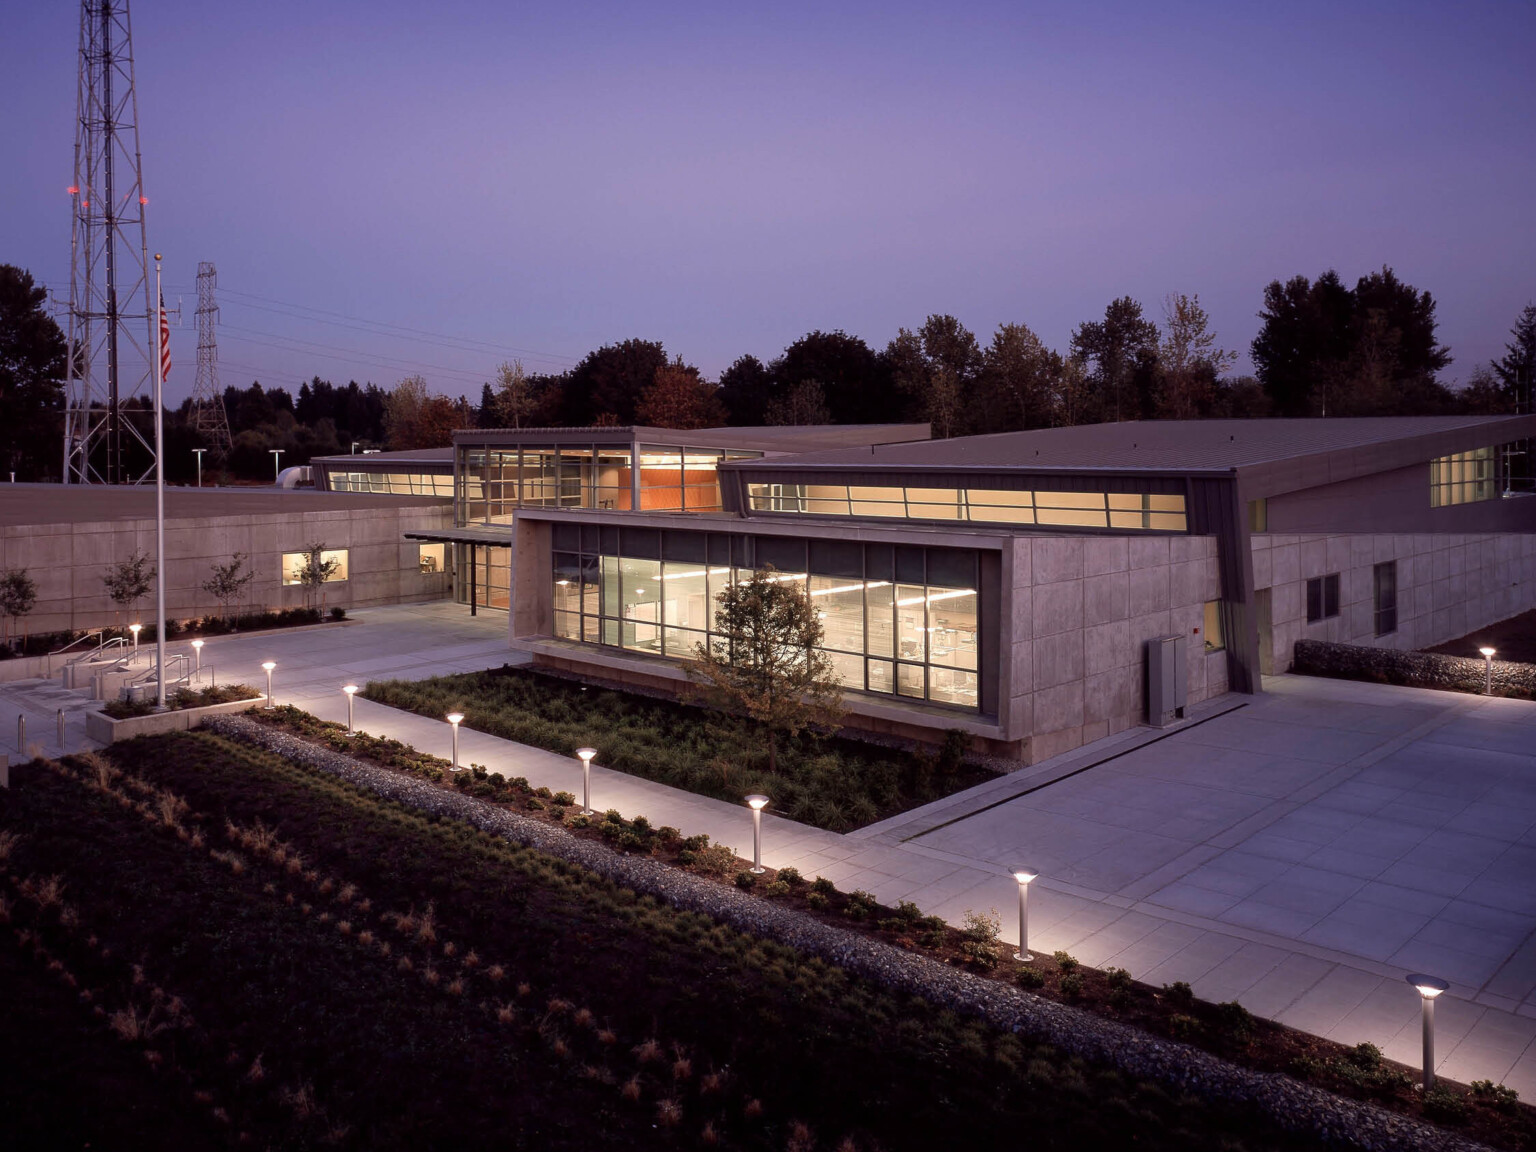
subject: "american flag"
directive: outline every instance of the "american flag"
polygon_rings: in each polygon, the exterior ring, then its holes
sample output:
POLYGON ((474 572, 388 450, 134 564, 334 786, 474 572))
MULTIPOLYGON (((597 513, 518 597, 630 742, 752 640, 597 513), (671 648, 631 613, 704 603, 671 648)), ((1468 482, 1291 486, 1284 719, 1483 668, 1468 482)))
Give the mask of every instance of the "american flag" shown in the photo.
POLYGON ((171 368, 171 360, 169 344, 170 333, 168 321, 162 294, 160 299, 159 318, 160 358, 160 372, 162 384, 167 379, 171 368))

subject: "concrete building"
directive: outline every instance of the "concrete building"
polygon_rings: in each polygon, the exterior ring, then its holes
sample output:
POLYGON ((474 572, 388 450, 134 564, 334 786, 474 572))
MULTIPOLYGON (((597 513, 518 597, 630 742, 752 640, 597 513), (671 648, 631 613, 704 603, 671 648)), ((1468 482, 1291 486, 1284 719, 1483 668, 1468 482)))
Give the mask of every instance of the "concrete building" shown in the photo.
POLYGON ((846 687, 851 726, 928 739, 956 727, 993 752, 1032 763, 1144 721, 1147 713, 1147 640, 1181 637, 1186 704, 1226 692, 1256 692, 1261 673, 1286 666, 1299 636, 1404 647, 1433 645, 1536 605, 1536 499, 1508 487, 1509 446, 1536 434, 1536 417, 1417 418, 1121 423, 937 441, 875 429, 721 429, 686 434, 655 429, 481 430, 456 434, 454 528, 412 536, 447 545, 460 555, 458 597, 474 607, 509 608, 509 642, 539 663, 652 687, 679 687, 692 649, 711 634, 713 598, 737 572, 768 564, 801 582, 823 614, 826 650, 846 687), (806 448, 806 439, 834 432, 843 443, 806 448))
MULTIPOLYGON (((241 599, 241 608, 284 608, 304 605, 304 591, 294 576, 306 547, 319 541, 339 567, 324 589, 326 606, 361 606, 443 598, 451 586, 441 550, 406 540, 406 533, 452 524, 451 502, 447 498, 380 496, 253 488, 170 488, 166 490, 167 616, 183 620, 221 611, 219 603, 202 588, 215 563, 225 563, 237 552, 244 554, 256 575, 241 599)), ((20 484, 0 486, 0 569, 26 568, 38 587, 38 601, 24 625, 32 633, 84 629, 129 622, 107 596, 103 578, 109 566, 140 554, 155 555, 155 505, 153 488, 20 484)), ((153 593, 132 608, 131 614, 147 622, 154 617, 153 593)))

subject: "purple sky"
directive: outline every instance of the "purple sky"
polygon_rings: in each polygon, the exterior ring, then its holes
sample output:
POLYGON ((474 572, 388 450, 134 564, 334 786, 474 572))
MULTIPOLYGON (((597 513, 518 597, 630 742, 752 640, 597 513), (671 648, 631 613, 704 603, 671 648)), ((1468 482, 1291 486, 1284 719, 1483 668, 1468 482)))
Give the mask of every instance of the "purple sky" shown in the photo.
MULTIPOLYGON (((322 2, 235 5, 139 0, 134 27, 151 249, 165 252, 169 302, 182 295, 188 316, 173 335, 172 399, 191 389, 195 265, 209 259, 220 269, 222 382, 293 386, 310 375, 391 383, 416 368, 444 392, 475 394, 499 361, 519 355, 530 370, 559 370, 600 344, 634 336, 656 339, 713 375, 745 351, 767 360, 807 330, 842 328, 878 346, 932 312, 953 312, 985 342, 999 322, 1025 322, 1056 348, 1116 295, 1133 294, 1157 320, 1167 292, 1199 293, 1223 344, 1246 353, 1267 281, 1336 267, 1347 281, 1384 264, 1436 297, 1454 379, 1500 351, 1518 311, 1536 296, 1536 4, 1516 3, 1244 4, 851 4, 699 5, 322 2), (439 333, 432 342, 387 336, 378 323, 439 333)), ((78 4, 9 4, 0 29, 0 261, 22 265, 66 296, 78 4)))

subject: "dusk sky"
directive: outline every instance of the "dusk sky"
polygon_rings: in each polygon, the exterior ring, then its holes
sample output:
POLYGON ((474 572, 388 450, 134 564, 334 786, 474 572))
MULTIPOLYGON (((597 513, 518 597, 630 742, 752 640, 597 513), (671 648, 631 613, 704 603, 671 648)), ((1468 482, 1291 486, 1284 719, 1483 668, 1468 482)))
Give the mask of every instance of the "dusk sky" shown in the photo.
MULTIPOLYGON (((1536 3, 1106 4, 592 4, 273 2, 239 5, 139 0, 133 15, 150 248, 166 254, 167 302, 184 301, 168 397, 183 397, 193 382, 196 263, 213 260, 220 274, 222 383, 295 387, 310 376, 390 383, 418 369, 440 391, 475 396, 498 362, 519 356, 531 372, 563 370, 597 345, 633 337, 659 340, 713 377, 743 352, 768 360, 809 329, 842 329, 878 347, 935 311, 955 314, 985 343, 999 322, 1025 322, 1058 349, 1114 296, 1133 295, 1158 321, 1168 292, 1199 293, 1223 345, 1246 354, 1267 281, 1336 268, 1348 282, 1385 264, 1436 298, 1453 381, 1501 351, 1518 312, 1536 296, 1536 3), (380 324, 433 334, 408 340, 380 324)), ((9 0, 0 14, 0 262, 22 265, 67 299, 79 4, 9 0)))

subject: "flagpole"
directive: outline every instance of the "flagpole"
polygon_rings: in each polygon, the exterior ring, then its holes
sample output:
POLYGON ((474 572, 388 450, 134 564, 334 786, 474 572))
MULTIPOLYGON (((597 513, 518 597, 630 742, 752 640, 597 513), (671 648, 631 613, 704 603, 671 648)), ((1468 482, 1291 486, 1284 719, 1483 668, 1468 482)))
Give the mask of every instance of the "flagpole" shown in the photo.
POLYGON ((156 337, 154 414, 156 497, 156 553, 157 637, 156 648, 157 670, 157 711, 166 709, 165 653, 166 635, 166 600, 163 435, 163 397, 165 342, 165 316, 161 277, 161 255, 156 253, 156 297, 159 308, 155 329, 156 337))

